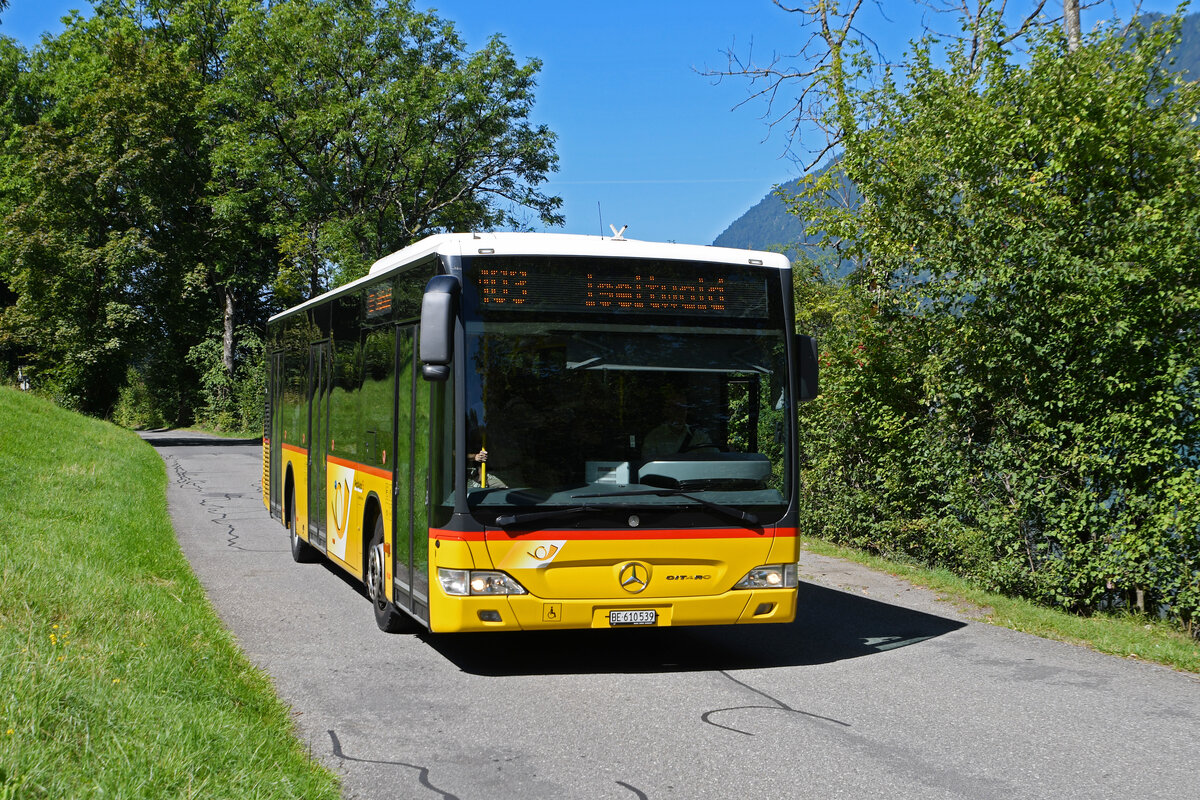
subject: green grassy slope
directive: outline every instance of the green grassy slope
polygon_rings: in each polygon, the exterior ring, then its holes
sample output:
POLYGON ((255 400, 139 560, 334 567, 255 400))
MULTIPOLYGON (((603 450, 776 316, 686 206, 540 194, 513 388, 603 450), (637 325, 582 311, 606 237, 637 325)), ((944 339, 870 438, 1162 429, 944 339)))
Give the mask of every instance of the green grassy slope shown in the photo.
POLYGON ((176 543, 166 510, 164 462, 129 431, 63 411, 40 399, 0 387, 0 798, 333 798, 339 795, 336 778, 310 760, 294 735, 289 711, 275 696, 269 680, 250 665, 216 617, 176 543))

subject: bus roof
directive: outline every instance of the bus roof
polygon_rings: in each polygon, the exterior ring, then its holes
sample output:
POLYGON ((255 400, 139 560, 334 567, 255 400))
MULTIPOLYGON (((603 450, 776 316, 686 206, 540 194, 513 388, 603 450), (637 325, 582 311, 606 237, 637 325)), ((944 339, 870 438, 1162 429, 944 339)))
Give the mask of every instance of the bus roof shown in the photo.
POLYGON ((790 265, 785 255, 777 253, 697 245, 650 242, 629 239, 569 234, 494 232, 490 233, 450 233, 431 236, 376 261, 371 267, 370 274, 374 275, 432 254, 470 256, 478 254, 617 257, 699 261, 744 265, 753 264, 786 269, 790 265))
POLYGON ((629 239, 571 234, 542 233, 491 232, 487 233, 449 233, 430 236, 376 261, 364 277, 329 291, 271 317, 270 322, 317 304, 332 297, 347 293, 357 287, 389 272, 434 256, 515 255, 538 256, 572 256, 650 259, 707 262, 738 265, 754 265, 787 270, 791 263, 780 253, 699 245, 649 242, 629 239))

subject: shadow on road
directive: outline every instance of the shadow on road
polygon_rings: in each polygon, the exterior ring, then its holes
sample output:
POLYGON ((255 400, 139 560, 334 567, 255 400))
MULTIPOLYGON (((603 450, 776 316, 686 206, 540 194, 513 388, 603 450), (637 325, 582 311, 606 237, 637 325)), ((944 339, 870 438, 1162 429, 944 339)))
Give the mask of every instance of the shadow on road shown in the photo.
POLYGON ((239 439, 218 437, 214 435, 187 431, 157 430, 138 431, 138 435, 156 448, 187 447, 224 447, 247 446, 261 446, 262 441, 261 437, 239 439))
MULTIPOLYGON (((551 674, 622 674, 729 670, 816 665, 875 655, 935 638, 965 627, 965 623, 817 585, 800 582, 796 621, 780 625, 765 625, 434 634, 422 630, 414 635, 466 673, 487 676, 551 674)), ((362 614, 371 614, 370 603, 362 583, 324 559, 319 564, 363 599, 362 614)))
POLYGON ((722 670, 815 665, 872 655, 925 641, 965 627, 964 623, 816 585, 800 583, 797 620, 785 625, 730 626, 469 634, 418 634, 423 640, 466 673, 495 676, 539 674, 631 673, 722 670))

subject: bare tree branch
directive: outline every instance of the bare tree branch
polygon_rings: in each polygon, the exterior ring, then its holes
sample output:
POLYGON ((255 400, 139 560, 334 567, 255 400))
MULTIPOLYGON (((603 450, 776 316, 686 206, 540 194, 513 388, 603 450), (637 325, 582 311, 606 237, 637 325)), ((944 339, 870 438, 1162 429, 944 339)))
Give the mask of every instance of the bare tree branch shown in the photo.
MULTIPOLYGON (((766 106, 761 116, 767 127, 764 142, 775 132, 783 131, 786 139, 782 155, 793 159, 806 171, 821 163, 830 153, 836 151, 867 110, 847 97, 848 80, 872 79, 895 66, 857 22, 863 9, 871 5, 886 20, 883 0, 771 0, 781 11, 798 16, 803 39, 800 49, 787 55, 774 52, 766 62, 755 61, 754 41, 743 55, 734 45, 723 51, 727 67, 699 71, 717 82, 732 77, 748 80, 749 93, 733 106, 734 110, 758 102, 766 106), (853 58, 873 52, 865 69, 853 58)), ((1048 13, 1046 0, 911 0, 912 6, 923 9, 921 25, 927 35, 963 44, 968 69, 974 74, 981 69, 985 39, 1006 47, 1028 38, 1033 31, 1062 24, 1065 16, 1048 13), (939 31, 933 17, 951 17, 959 23, 958 33, 939 31), (985 29, 995 24, 1001 27, 991 31, 985 29)), ((1085 10, 1112 0, 1064 0, 1064 11, 1072 4, 1085 10)), ((888 8, 896 10, 895 1, 888 8)))

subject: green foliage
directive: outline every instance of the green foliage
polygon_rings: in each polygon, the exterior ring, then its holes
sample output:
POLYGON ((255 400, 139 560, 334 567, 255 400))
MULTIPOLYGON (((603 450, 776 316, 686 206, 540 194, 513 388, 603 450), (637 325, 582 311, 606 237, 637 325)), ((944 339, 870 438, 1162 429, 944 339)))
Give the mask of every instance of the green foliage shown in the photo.
POLYGON ((502 39, 494 36, 480 51, 468 53, 451 25, 428 12, 416 12, 408 0, 295 0, 264 6, 256 1, 233 4, 235 12, 227 39, 226 73, 209 100, 226 111, 215 161, 239 179, 240 186, 222 199, 224 209, 258 201, 268 210, 264 226, 279 242, 279 255, 287 267, 276 287, 286 294, 361 277, 371 262, 432 232, 518 226, 524 221, 519 209, 527 209, 547 224, 560 224, 559 200, 535 189, 556 166, 551 131, 528 123, 538 62, 518 63, 502 39))
POLYGON ((176 202, 178 186, 204 180, 191 154, 201 137, 188 111, 198 100, 197 88, 169 50, 155 44, 129 24, 77 23, 34 55, 30 76, 20 76, 18 91, 31 92, 35 86, 45 99, 41 112, 4 143, 2 196, 6 234, 0 246, 0 269, 16 300, 1 312, 5 337, 23 351, 45 387, 66 405, 100 415, 110 412, 127 364, 149 350, 171 305, 172 269, 196 235, 194 216, 176 202))
POLYGON ((265 676, 251 666, 205 600, 204 592, 177 546, 167 513, 163 459, 134 435, 105 423, 70 414, 26 393, 0 387, 0 527, 0 726, 0 791, 23 799, 92 797, 153 798, 176 797, 337 798, 336 779, 312 761, 294 734, 293 721, 265 676))
POLYGON ((330 286, 363 274, 373 260, 431 232, 522 225, 528 212, 548 224, 559 223, 558 200, 536 190, 556 164, 553 133, 528 121, 538 63, 519 64, 499 38, 475 54, 467 52, 450 24, 398 0, 285 0, 99 0, 93 18, 71 17, 61 35, 45 38, 31 53, 0 35, 0 364, 7 375, 21 367, 39 389, 66 406, 103 416, 186 425, 197 413, 220 426, 249 424, 257 369, 237 359, 256 357, 254 342, 237 342, 234 331, 261 330, 268 315, 330 286), (222 379, 214 375, 208 347, 212 330, 221 330, 222 379))
POLYGON ((1192 625, 1200 608, 1200 324, 1200 133, 1200 85, 1178 83, 1166 67, 1166 54, 1177 40, 1178 19, 1148 28, 1101 30, 1071 55, 1057 33, 1037 32, 1020 64, 1001 46, 1006 34, 993 19, 973 51, 955 45, 939 60, 930 40, 917 45, 907 62, 904 88, 886 78, 850 98, 861 122, 847 137, 843 165, 865 200, 857 212, 819 204, 821 186, 811 186, 805 211, 860 267, 845 285, 803 284, 797 305, 823 326, 823 398, 805 411, 812 527, 823 536, 884 552, 901 552, 953 568, 985 586, 1081 612, 1132 604, 1192 625))
POLYGON ((187 357, 200 374, 202 405, 196 409, 196 422, 217 431, 261 431, 262 427, 265 390, 265 366, 263 342, 253 329, 242 329, 237 334, 238 351, 235 355, 236 370, 232 376, 226 369, 223 359, 223 337, 219 334, 214 334, 191 349, 187 357))
POLYGON ((127 373, 125 381, 120 390, 117 402, 112 415, 112 421, 121 426, 132 429, 152 429, 166 427, 167 423, 161 413, 159 403, 150 389, 143 375, 131 367, 127 373))
MULTIPOLYGON (((790 251, 800 250, 816 244, 821 232, 810 228, 812 220, 800 214, 789 200, 804 191, 806 181, 811 180, 810 175, 782 183, 730 224, 712 243, 717 246, 768 250, 784 245, 790 251)), ((1184 16, 1179 43, 1171 49, 1171 61, 1166 65, 1169 70, 1191 80, 1200 79, 1200 12, 1184 16)), ((840 186, 826 199, 829 203, 857 207, 859 199, 851 186, 840 186)), ((838 168, 838 159, 834 156, 816 171, 818 175, 827 170, 838 168)), ((1160 15, 1149 15, 1146 19, 1157 19, 1160 15)))

